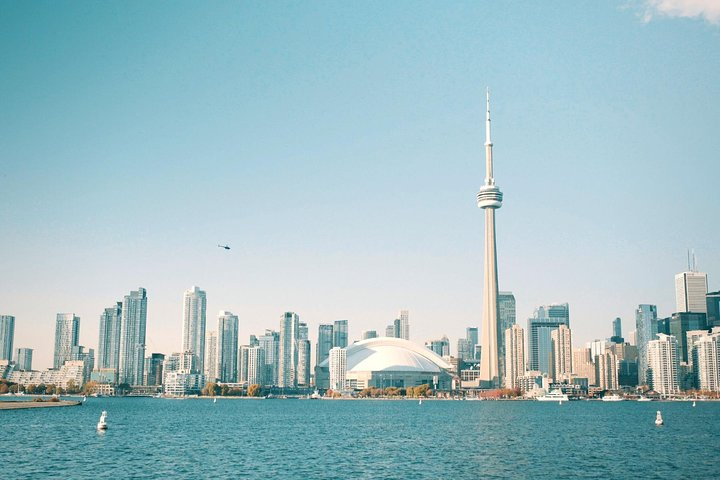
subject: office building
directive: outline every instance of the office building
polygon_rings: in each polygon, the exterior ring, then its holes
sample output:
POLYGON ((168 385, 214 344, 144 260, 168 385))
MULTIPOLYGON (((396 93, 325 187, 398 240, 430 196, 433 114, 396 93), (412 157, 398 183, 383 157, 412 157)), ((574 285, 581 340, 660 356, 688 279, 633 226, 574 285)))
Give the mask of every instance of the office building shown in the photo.
POLYGON ((560 382, 569 378, 573 372, 572 365, 572 336, 571 331, 566 325, 562 324, 556 329, 551 332, 551 348, 553 363, 552 377, 555 382, 560 382))
POLYGON ((474 360, 474 353, 475 349, 471 341, 466 338, 459 338, 457 344, 457 357, 461 360, 467 362, 474 360))
POLYGON ((316 347, 316 365, 322 363, 327 357, 328 359, 330 349, 333 348, 333 342, 334 338, 333 333, 333 324, 320 324, 318 327, 318 339, 316 347))
POLYGON ((218 378, 221 382, 228 383, 236 382, 238 375, 238 354, 239 332, 239 322, 238 317, 231 312, 227 311, 221 311, 218 316, 217 345, 217 374, 218 378))
POLYGON ((441 357, 445 357, 450 355, 450 343, 448 338, 445 334, 441 339, 430 340, 425 343, 425 347, 429 349, 441 357))
POLYGON ((145 360, 144 385, 153 386, 162 385, 163 381, 163 366, 165 359, 165 355, 160 353, 153 353, 149 356, 145 360))
POLYGON ((79 330, 80 318, 71 313, 59 313, 56 317, 55 346, 53 368, 57 369, 61 367, 65 361, 71 360, 72 352, 72 347, 79 345, 79 330))
POLYGON ((715 328, 712 333, 706 333, 698 337, 693 344, 693 369, 697 378, 697 388, 702 391, 716 392, 720 392, 720 328, 715 328))
POLYGON ((482 328, 480 371, 479 379, 482 387, 499 387, 500 381, 498 361, 499 306, 498 299, 498 276, 495 227, 495 211, 501 207, 503 196, 494 179, 491 133, 489 89, 487 93, 486 126, 486 138, 485 142, 486 156, 486 175, 484 184, 477 195, 477 205, 485 211, 485 231, 484 274, 482 328))
POLYGON ((596 355, 594 358, 596 382, 596 386, 603 390, 617 390, 619 387, 618 381, 617 360, 616 355, 609 351, 605 352, 606 353, 596 355))
POLYGON ((259 345, 264 351, 265 370, 263 376, 266 385, 278 385, 278 381, 279 365, 278 367, 279 357, 280 333, 269 329, 265 329, 265 334, 258 337, 259 345))
POLYGON ((116 302, 113 307, 105 308, 100 317, 99 330, 98 349, 96 363, 96 369, 101 370, 111 369, 117 371, 119 366, 120 350, 120 343, 122 312, 122 302, 116 302))
POLYGON ((597 381, 595 368, 595 364, 592 357, 590 348, 575 348, 573 351, 573 373, 578 377, 583 378, 587 378, 589 385, 597 385, 597 381))
POLYGON ((515 298, 512 292, 499 292, 498 297, 498 359, 498 365, 499 377, 503 382, 506 377, 505 372, 505 362, 506 358, 505 351, 505 331, 516 324, 516 305, 515 298))
POLYGON ((706 296, 707 322, 709 327, 720 327, 720 290, 715 292, 709 292, 706 296))
POLYGON ((386 326, 385 333, 385 337, 392 338, 396 338, 396 326, 393 324, 386 326))
POLYGON ((347 352, 345 348, 334 347, 330 350, 329 357, 329 379, 330 389, 336 391, 343 391, 346 387, 347 361, 347 352))
POLYGON ((204 373, 205 345, 206 319, 206 292, 200 290, 196 285, 185 291, 183 298, 183 313, 182 346, 183 352, 187 352, 194 355, 194 363, 196 370, 190 373, 204 373))
POLYGON ((265 375, 266 368, 265 367, 265 350, 260 346, 253 346, 251 347, 247 347, 247 380, 248 385, 256 384, 261 386, 266 384, 265 375))
POLYGON ((409 340, 409 332, 410 328, 409 323, 409 310, 400 310, 399 314, 399 318, 396 320, 397 324, 395 337, 409 340))
POLYGON ((376 330, 367 330, 362 332, 361 339, 365 340, 378 337, 376 330))
POLYGON ((15 317, 10 315, 0 315, 0 361, 4 360, 11 361, 13 352, 14 333, 15 317))
POLYGON ((639 385, 648 385, 647 375, 648 365, 647 348, 648 342, 656 338, 656 334, 659 333, 658 328, 657 309, 656 305, 640 304, 636 310, 636 339, 638 350, 638 381, 639 385))
POLYGON ((300 338, 298 341, 298 353, 297 376, 297 386, 301 388, 309 388, 311 385, 311 344, 309 340, 300 338))
POLYGON ((334 322, 333 329, 333 347, 345 348, 348 344, 348 320, 338 320, 334 322))
POLYGON ((136 291, 131 291, 129 295, 124 296, 122 305, 119 366, 118 383, 126 383, 130 385, 141 385, 143 380, 146 339, 147 305, 147 294, 145 289, 141 287, 136 291))
POLYGON ((677 393, 679 390, 679 354, 677 341, 675 337, 661 333, 659 333, 656 340, 649 341, 647 346, 648 362, 648 383, 653 390, 662 395, 677 393))
POLYGON ((32 363, 33 349, 29 348, 18 348, 17 351, 17 360, 16 358, 17 369, 20 370, 28 371, 32 370, 32 363))
POLYGON ((532 318, 528 319, 528 368, 533 371, 540 371, 544 374, 551 375, 552 355, 551 333, 561 325, 570 327, 569 320, 569 305, 565 303, 563 304, 554 304, 539 306, 535 310, 532 318))
POLYGON ((684 312, 672 313, 672 316, 659 321, 658 332, 674 336, 677 342, 679 356, 678 361, 682 363, 689 363, 689 351, 687 339, 687 332, 697 330, 708 330, 706 313, 684 312))
POLYGON ((525 336, 523 328, 516 324, 505 330, 505 337, 504 341, 505 347, 505 361, 506 371, 504 384, 506 388, 514 389, 519 388, 519 383, 518 378, 524 374, 525 370, 525 336))
MULTIPOLYGON (((299 319, 298 315, 292 312, 286 312, 281 316, 280 325, 279 367, 278 376, 278 386, 284 388, 295 388, 297 385, 298 344, 299 329, 299 319)), ((335 328, 338 328, 338 322, 335 322, 335 328)), ((345 334, 345 341, 347 341, 347 334, 345 334)), ((347 322, 345 322, 345 327, 347 326, 347 322)))
POLYGON ((612 325, 612 335, 610 341, 614 343, 624 343, 624 339, 622 336, 621 318, 618 317, 613 320, 612 325))
MULTIPOLYGON (((207 382, 215 382, 219 379, 218 366, 218 336, 217 331, 208 331, 206 334, 206 345, 205 349, 204 372, 207 382)), ((235 370, 237 367, 237 362, 235 362, 235 370)))
POLYGON ((693 271, 681 272, 675 276, 676 302, 676 312, 691 312, 707 314, 707 310, 706 295, 708 290, 707 285, 707 273, 693 271))

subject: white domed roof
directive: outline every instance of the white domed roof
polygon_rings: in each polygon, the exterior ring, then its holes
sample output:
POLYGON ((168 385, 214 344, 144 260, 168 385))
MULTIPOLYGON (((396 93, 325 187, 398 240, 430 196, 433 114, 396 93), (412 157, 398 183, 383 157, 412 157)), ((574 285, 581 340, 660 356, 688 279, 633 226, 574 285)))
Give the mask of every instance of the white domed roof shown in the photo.
POLYGON ((392 371, 425 372, 438 372, 453 368, 434 352, 424 347, 403 339, 387 337, 380 337, 365 340, 355 343, 347 347, 347 371, 371 372, 392 371))

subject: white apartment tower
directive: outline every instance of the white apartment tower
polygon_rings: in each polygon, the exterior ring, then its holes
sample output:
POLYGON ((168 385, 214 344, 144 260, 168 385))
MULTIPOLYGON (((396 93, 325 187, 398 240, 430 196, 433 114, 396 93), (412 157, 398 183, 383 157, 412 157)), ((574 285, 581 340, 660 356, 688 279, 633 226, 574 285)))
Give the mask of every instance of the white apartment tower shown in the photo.
POLYGON ((120 342, 119 369, 118 377, 120 383, 126 383, 132 385, 141 385, 143 380, 146 341, 147 297, 146 290, 141 287, 136 291, 131 291, 129 295, 124 296, 122 306, 120 342))
POLYGON ((720 331, 714 329, 713 333, 705 335, 696 340, 694 344, 694 353, 695 371, 697 372, 698 388, 703 391, 720 392, 720 331))
POLYGON ((399 315, 399 327, 398 338, 403 338, 401 339, 409 340, 409 332, 410 328, 409 323, 409 310, 400 310, 399 315))
POLYGON ((206 292, 200 290, 196 285, 184 292, 183 324, 182 335, 182 351, 190 353, 195 357, 194 365, 196 370, 190 373, 195 373, 204 372, 205 342, 206 320, 206 292))
POLYGON ((679 357, 678 346, 676 337, 660 333, 656 335, 659 339, 648 341, 648 380, 652 389, 661 394, 670 394, 679 392, 678 374, 679 370, 679 357))
POLYGON ((217 375, 221 382, 233 382, 237 381, 239 330, 239 322, 238 317, 231 312, 227 311, 220 311, 218 318, 217 343, 217 375))
POLYGON ((12 360, 14 336, 14 331, 15 317, 8 315, 0 315, 0 360, 12 360))
POLYGON ((558 382, 565 378, 569 377, 573 371, 572 364, 572 336, 570 328, 566 325, 562 324, 555 330, 551 332, 551 337, 553 364, 553 377, 555 382, 558 382))
POLYGON ((329 359, 329 379, 330 389, 337 391, 344 390, 346 385, 347 363, 347 351, 343 348, 334 347, 330 350, 329 359))
POLYGON ((209 331, 206 336, 205 363, 204 361, 205 369, 205 375, 208 382, 215 382, 218 378, 218 335, 216 331, 209 331))
POLYGON ((292 312, 286 312, 281 316, 280 327, 280 337, 278 369, 278 386, 286 388, 295 388, 297 384, 298 348, 299 328, 299 316, 292 312))
POLYGON ((524 329, 517 324, 505 330, 505 386, 507 388, 514 389, 519 387, 518 377, 524 375, 526 362, 525 361, 525 338, 524 329))
POLYGON ((79 330, 80 318, 71 313, 57 313, 56 319, 55 346, 53 368, 58 369, 67 361, 72 360, 72 347, 79 346, 79 330))

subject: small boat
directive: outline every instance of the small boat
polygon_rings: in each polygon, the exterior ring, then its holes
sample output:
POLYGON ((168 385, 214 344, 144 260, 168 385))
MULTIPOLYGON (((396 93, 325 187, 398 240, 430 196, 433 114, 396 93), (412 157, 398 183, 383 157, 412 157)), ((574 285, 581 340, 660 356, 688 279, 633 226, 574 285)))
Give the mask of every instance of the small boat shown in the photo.
POLYGON ((419 400, 419 405, 422 405, 422 399, 419 400))
POLYGON ((692 406, 695 407, 696 405, 696 403, 693 399, 693 403, 692 406))
POLYGON ((558 401, 560 402, 569 400, 567 394, 562 393, 561 389, 556 389, 544 395, 536 397, 536 401, 558 401))
POLYGON ((662 426, 664 423, 661 413, 661 411, 657 411, 655 422, 656 425, 658 426, 662 426))
POLYGON ((96 428, 99 430, 106 430, 108 427, 106 420, 107 416, 107 412, 103 410, 96 428))
POLYGON ((310 396, 309 394, 309 399, 315 400, 320 399, 321 399, 321 396, 318 390, 315 390, 310 396))
POLYGON ((610 394, 612 395, 607 395, 603 396, 602 401, 605 402, 613 402, 622 401, 625 399, 619 395, 615 394, 610 394))
POLYGON ((637 401, 642 402, 646 402, 653 401, 653 399, 643 396, 639 396, 641 397, 638 397, 637 401))
POLYGON ((83 397, 82 403, 83 401, 83 403, 87 401, 87 397, 85 394, 83 397))
POLYGON ((214 398, 213 401, 213 403, 216 403, 217 402, 217 398, 214 398))

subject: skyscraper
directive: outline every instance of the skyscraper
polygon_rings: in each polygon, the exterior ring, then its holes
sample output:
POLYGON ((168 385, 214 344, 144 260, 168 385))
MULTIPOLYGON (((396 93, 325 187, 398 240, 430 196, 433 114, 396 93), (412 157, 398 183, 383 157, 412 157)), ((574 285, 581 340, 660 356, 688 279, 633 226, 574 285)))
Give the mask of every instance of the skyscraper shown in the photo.
POLYGON ((604 390, 616 390, 619 388, 618 383, 617 358, 615 354, 609 351, 602 354, 596 355, 594 359, 596 375, 596 386, 604 390))
POLYGON ((265 350, 260 346, 253 346, 251 347, 247 347, 247 381, 249 386, 255 384, 260 385, 265 385, 266 381, 264 377, 265 371, 265 350))
POLYGON ((113 369, 117 371, 119 365, 122 306, 122 302, 116 302, 115 307, 106 308, 100 318, 98 348, 98 353, 96 361, 96 367, 98 370, 103 369, 113 369))
POLYGON ((32 361, 33 349, 29 348, 17 348, 17 368, 20 370, 28 371, 32 370, 32 361))
POLYGON ((698 382, 698 389, 705 391, 720 392, 720 331, 715 332, 701 336, 693 345, 694 356, 694 369, 696 373, 698 382))
POLYGON ((297 342, 299 334, 299 319, 298 315, 292 312, 286 312, 281 316, 280 325, 280 334, 278 384, 279 387, 290 388, 295 388, 297 384, 298 349, 297 342))
POLYGON ((361 335, 361 339, 364 340, 375 338, 377 338, 377 334, 376 330, 364 330, 361 335))
POLYGON ((639 385, 648 385, 647 374, 648 365, 647 348, 648 342, 656 338, 658 332, 657 309, 656 305, 640 304, 636 310, 636 339, 638 351, 638 381, 639 385))
POLYGON ((0 360, 12 360, 14 336, 14 331, 15 317, 8 315, 0 315, 0 360))
POLYGON ((320 324, 318 327, 318 339, 316 349, 316 365, 318 365, 325 360, 329 356, 329 352, 333 345, 333 324, 320 324))
POLYGON ((160 353, 153 353, 145 359, 145 378, 144 385, 153 386, 158 385, 162 385, 163 381, 163 364, 165 359, 165 355, 160 353))
POLYGON ((347 368, 347 351, 343 348, 335 347, 330 350, 329 357, 329 379, 330 389, 337 391, 345 389, 347 368))
POLYGON ((624 343, 624 338, 622 337, 622 333, 621 318, 618 317, 613 320, 612 325, 612 335, 610 339, 612 343, 624 343))
POLYGON ((56 320, 55 344, 53 368, 58 369, 67 361, 72 360, 72 348, 79 345, 79 328, 80 318, 71 313, 57 313, 56 320))
POLYGON ((237 370, 238 362, 238 338, 239 322, 238 317, 231 312, 227 311, 220 311, 218 318, 217 343, 217 375, 221 382, 233 382, 237 381, 238 374, 237 370))
POLYGON ((311 381, 311 344, 309 340, 300 338, 298 341, 298 354, 297 377, 297 386, 306 388, 310 387, 311 381))
POLYGON ((126 383, 132 385, 140 385, 143 380, 146 341, 147 297, 146 290, 141 287, 136 291, 131 291, 129 295, 124 296, 122 306, 120 343, 119 376, 119 383, 126 383))
POLYGON ((490 105, 489 89, 487 93, 486 138, 485 144, 486 152, 486 173, 485 182, 477 195, 478 207, 485 209, 485 242, 484 265, 483 313, 482 322, 482 339, 481 348, 482 354, 479 378, 481 385, 493 387, 499 385, 498 354, 498 322, 499 318, 498 305, 498 277, 495 226, 495 210, 501 207, 503 195, 495 184, 493 172, 492 144, 490 130, 490 105))
POLYGON ((343 348, 347 347, 348 343, 348 320, 335 320, 333 327, 333 346, 336 347, 343 348))
POLYGON ((559 327, 551 332, 551 338, 553 365, 552 375, 555 382, 559 382, 569 377, 572 372, 572 336, 571 331, 566 325, 562 324, 559 327))
POLYGON ((393 324, 386 326, 385 333, 385 337, 394 338, 396 337, 395 329, 395 325, 393 324))
POLYGON ((518 325, 513 325, 505 331, 505 364, 506 368, 505 377, 505 387, 512 389, 519 388, 518 378, 524 374, 525 370, 525 337, 523 328, 518 325))
MULTIPOLYGON (((217 331, 209 331, 206 335, 206 340, 205 359, 204 363, 205 369, 204 373, 207 381, 210 382, 215 382, 219 378, 218 373, 218 335, 217 331)), ((237 368, 237 362, 235 362, 235 371, 237 368)))
POLYGON ((409 310, 400 310, 399 315, 398 322, 398 326, 396 334, 396 338, 401 338, 409 341, 409 332, 410 328, 409 323, 409 310))
POLYGON ((184 292, 184 298, 182 340, 182 348, 183 352, 193 353, 194 359, 195 370, 189 373, 204 373, 206 317, 206 292, 200 290, 196 285, 184 292))
POLYGON ((569 327, 569 306, 566 302, 562 304, 554 304, 539 306, 535 310, 532 318, 528 319, 528 344, 529 370, 538 371, 550 375, 552 362, 551 353, 552 355, 551 335, 552 331, 557 329, 561 325, 565 325, 569 327))
POLYGON ((720 290, 715 292, 710 292, 706 295, 707 315, 708 327, 720 327, 720 290))
POLYGON ((279 369, 278 365, 279 359, 279 354, 280 336, 278 332, 268 329, 266 329, 264 335, 258 336, 259 346, 264 350, 265 371, 263 377, 266 385, 278 385, 278 375, 279 369))
POLYGON ((707 314, 707 305, 706 301, 707 287, 707 273, 693 271, 681 272, 675 276, 676 300, 676 312, 688 312, 703 313, 707 314))
POLYGON ((675 337, 659 333, 656 340, 650 340, 647 345, 648 361, 648 382, 652 389, 661 394, 671 394, 679 391, 678 375, 679 371, 679 363, 678 346, 675 337))
POLYGON ((515 325, 516 321, 516 303, 515 298, 512 292, 499 292, 498 297, 499 326, 498 329, 498 364, 499 378, 504 381, 506 377, 505 370, 506 351, 505 342, 505 331, 515 325))
POLYGON ((659 323, 658 332, 676 337, 678 352, 678 361, 686 363, 689 361, 689 347, 687 337, 687 332, 695 330, 707 330, 707 321, 706 314, 693 312, 674 312, 671 317, 664 319, 659 323))

